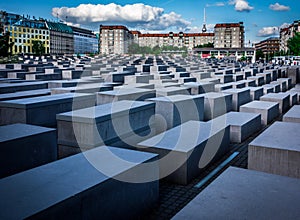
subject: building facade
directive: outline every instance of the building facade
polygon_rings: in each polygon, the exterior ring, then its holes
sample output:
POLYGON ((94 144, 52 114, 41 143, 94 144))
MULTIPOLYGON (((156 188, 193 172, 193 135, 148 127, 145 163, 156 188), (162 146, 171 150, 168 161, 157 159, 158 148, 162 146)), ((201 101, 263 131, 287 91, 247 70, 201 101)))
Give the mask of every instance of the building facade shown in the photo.
POLYGON ((240 23, 228 23, 216 24, 214 28, 214 34, 215 32, 214 41, 214 47, 217 48, 243 48, 244 46, 244 41, 245 39, 244 32, 245 34, 243 22, 238 22, 240 23))
POLYGON ((288 40, 295 36, 295 33, 298 32, 299 34, 300 30, 300 20, 296 21, 295 20, 292 24, 287 27, 280 29, 280 51, 287 52, 288 50, 288 40))
POLYGON ((277 37, 270 37, 272 38, 268 38, 256 44, 255 45, 256 52, 257 50, 261 50, 265 55, 268 54, 273 54, 277 52, 279 52, 280 43, 280 39, 277 37))
POLYGON ((94 53, 98 53, 98 39, 96 35, 91 31, 86 29, 75 27, 71 27, 73 32, 74 38, 74 53, 77 54, 83 54, 94 53))
POLYGON ((65 24, 56 22, 51 22, 47 21, 46 23, 48 30, 49 28, 50 36, 50 53, 53 54, 73 54, 74 52, 74 37, 72 28, 65 24))
POLYGON ((138 44, 141 46, 147 46, 152 48, 156 46, 160 47, 167 46, 172 46, 180 48, 185 47, 189 49, 192 49, 197 46, 209 43, 213 43, 214 38, 214 34, 212 33, 184 33, 182 32, 176 33, 171 32, 167 34, 139 34, 138 37, 138 44))
POLYGON ((25 18, 21 18, 20 20, 13 24, 10 24, 6 26, 7 29, 10 33, 10 42, 13 42, 14 44, 12 48, 12 54, 27 53, 33 53, 33 42, 36 41, 41 41, 44 46, 45 50, 44 53, 49 53, 50 51, 50 36, 49 31, 46 25, 44 20, 34 20, 25 18))
POLYGON ((99 38, 99 52, 102 54, 124 54, 128 52, 128 46, 132 43, 134 39, 132 34, 128 29, 127 27, 121 25, 117 26, 106 26, 100 25, 99 38))

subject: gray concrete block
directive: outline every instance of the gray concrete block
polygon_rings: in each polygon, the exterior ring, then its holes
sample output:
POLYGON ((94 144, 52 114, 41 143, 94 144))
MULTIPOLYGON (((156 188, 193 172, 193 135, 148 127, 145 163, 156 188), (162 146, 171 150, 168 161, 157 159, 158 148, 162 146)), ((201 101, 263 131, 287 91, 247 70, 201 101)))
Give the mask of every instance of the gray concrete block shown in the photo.
POLYGON ((0 219, 61 219, 65 218, 74 219, 121 219, 125 217, 131 219, 142 218, 158 201, 159 185, 158 181, 159 177, 157 160, 157 155, 148 153, 103 146, 80 154, 35 168, 0 180, 0 194, 1 198, 0 205, 0 219))
POLYGON ((300 105, 296 105, 292 107, 287 113, 283 115, 283 117, 282 121, 285 122, 291 122, 300 123, 300 105))
POLYGON ((155 103, 134 101, 120 101, 111 103, 64 113, 57 115, 58 145, 59 143, 59 157, 64 157, 69 154, 64 150, 68 146, 74 148, 81 148, 81 150, 87 150, 103 144, 115 146, 120 146, 130 148, 134 147, 137 143, 148 137, 155 130, 150 132, 153 122, 149 120, 155 115, 155 103), (142 133, 146 131, 146 135, 142 133))
POLYGON ((260 97, 264 95, 264 91, 262 87, 248 87, 249 90, 250 88, 250 96, 252 101, 257 100, 259 100, 260 97))
POLYGON ((199 95, 204 97, 204 121, 207 121, 217 117, 226 113, 232 110, 232 94, 219 93, 215 93, 211 92, 212 93, 208 93, 199 95))
POLYGON ((266 125, 273 121, 275 118, 279 116, 279 104, 275 102, 259 101, 253 101, 244 105, 240 106, 240 112, 258 113, 261 114, 261 119, 262 125, 266 125))
POLYGON ((117 90, 102 92, 98 92, 96 96, 97 96, 97 105, 105 104, 123 100, 144 101, 146 99, 151 98, 155 98, 156 96, 155 90, 148 89, 132 88, 122 88, 117 90))
POLYGON ((243 89, 232 89, 224 90, 223 92, 225 93, 232 94, 232 110, 235 111, 239 111, 240 106, 247 103, 251 101, 250 93, 250 89, 246 88, 241 88, 243 89))
POLYGON ((290 95, 285 93, 270 93, 260 97, 260 100, 263 101, 277 102, 279 105, 279 110, 280 114, 285 113, 290 107, 290 95))
POLYGON ((0 124, 3 125, 17 123, 21 123, 45 126, 56 127, 56 114, 70 111, 74 109, 86 108, 95 104, 95 96, 91 94, 76 93, 74 94, 69 93, 67 94, 62 94, 20 99, 5 101, 0 101, 0 124))
POLYGON ((240 143, 244 141, 252 135, 259 131, 261 128, 261 118, 260 114, 255 113, 235 112, 229 112, 212 120, 212 124, 213 123, 218 126, 230 126, 230 141, 233 143, 240 143))
POLYGON ((202 121, 204 117, 204 98, 200 96, 180 95, 176 95, 172 96, 160 97, 146 100, 155 103, 155 113, 160 115, 156 121, 156 128, 158 134, 164 131, 179 125, 190 120, 202 121), (160 116, 164 117, 161 120, 160 116), (166 122, 166 128, 164 125, 166 122))
POLYGON ((268 128, 261 134, 257 137, 249 144, 248 153, 248 169, 251 169, 269 173, 292 177, 300 178, 300 138, 299 134, 300 124, 298 123, 280 122, 276 122, 268 128))
POLYGON ((203 171, 204 168, 209 164, 220 157, 229 150, 229 126, 219 127, 215 126, 211 123, 207 122, 190 121, 144 141, 138 144, 139 149, 145 151, 159 154, 160 178, 164 178, 169 181, 181 184, 187 184, 203 171))
POLYGON ((189 203, 178 213, 172 218, 173 220, 190 219, 190 220, 197 219, 229 219, 233 220, 248 219, 272 219, 276 220, 287 219, 299 219, 300 215, 298 205, 300 201, 300 192, 299 194, 300 181, 297 179, 285 177, 249 170, 231 167, 224 172, 189 203))
POLYGON ((39 166, 53 161, 57 159, 57 137, 55 129, 46 128, 37 126, 22 124, 14 124, 12 125, 0 126, 0 178, 12 175, 19 172, 39 166))

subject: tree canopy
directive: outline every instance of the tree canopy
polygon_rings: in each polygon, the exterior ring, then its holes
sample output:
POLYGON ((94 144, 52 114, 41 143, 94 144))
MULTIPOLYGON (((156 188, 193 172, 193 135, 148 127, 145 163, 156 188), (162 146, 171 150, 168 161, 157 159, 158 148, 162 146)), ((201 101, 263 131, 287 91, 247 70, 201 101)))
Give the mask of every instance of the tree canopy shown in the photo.
POLYGON ((11 51, 11 49, 14 43, 13 42, 11 43, 9 42, 10 32, 4 32, 4 30, 3 26, 0 26, 0 57, 9 57, 7 56, 11 55, 9 51, 11 51))
POLYGON ((294 37, 288 40, 288 46, 289 50, 292 55, 296 55, 296 56, 300 55, 300 33, 298 32, 296 32, 294 37))
POLYGON ((45 53, 45 47, 42 41, 38 40, 33 40, 32 43, 32 49, 34 54, 41 55, 45 53))

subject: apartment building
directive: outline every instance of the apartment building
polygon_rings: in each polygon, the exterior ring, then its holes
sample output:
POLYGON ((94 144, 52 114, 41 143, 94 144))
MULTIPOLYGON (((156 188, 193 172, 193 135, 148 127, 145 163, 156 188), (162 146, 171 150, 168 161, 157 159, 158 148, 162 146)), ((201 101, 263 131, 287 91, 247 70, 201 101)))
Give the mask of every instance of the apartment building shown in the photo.
POLYGON ((280 29, 280 51, 288 52, 288 40, 293 37, 294 37, 296 32, 300 33, 300 20, 296 21, 295 21, 287 27, 280 29))
POLYGON ((96 35, 90 30, 85 29, 76 27, 71 27, 73 32, 74 38, 74 53, 77 54, 98 53, 98 39, 96 35))
POLYGON ((243 22, 238 22, 240 23, 228 23, 216 24, 214 28, 214 34, 215 32, 214 41, 214 47, 217 48, 243 48, 244 46, 244 41, 245 39, 244 32, 245 34, 243 22))
POLYGON ((27 53, 33 53, 33 41, 40 41, 44 44, 45 49, 44 53, 49 53, 50 51, 50 36, 49 31, 46 25, 44 20, 36 20, 24 18, 23 17, 15 23, 6 25, 7 30, 10 32, 10 42, 14 42, 14 44, 12 48, 12 54, 27 53))
POLYGON ((106 26, 100 25, 99 38, 99 52, 102 54, 123 54, 128 52, 128 46, 132 43, 134 39, 133 34, 129 31, 127 27, 121 25, 115 26, 106 26))
POLYGON ((281 40, 277 37, 270 37, 256 44, 255 45, 255 51, 260 50, 265 54, 271 54, 279 51, 280 41, 281 40))
POLYGON ((65 24, 64 23, 54 22, 47 21, 46 23, 50 33, 50 53, 53 54, 73 54, 74 52, 74 37, 72 28, 65 24))
POLYGON ((170 32, 167 34, 139 34, 138 38, 138 42, 140 46, 146 46, 151 47, 160 46, 158 47, 167 46, 172 46, 181 48, 183 47, 187 47, 188 49, 192 49, 197 46, 209 43, 213 43, 214 38, 214 34, 212 33, 185 33, 181 32, 177 33, 170 32))

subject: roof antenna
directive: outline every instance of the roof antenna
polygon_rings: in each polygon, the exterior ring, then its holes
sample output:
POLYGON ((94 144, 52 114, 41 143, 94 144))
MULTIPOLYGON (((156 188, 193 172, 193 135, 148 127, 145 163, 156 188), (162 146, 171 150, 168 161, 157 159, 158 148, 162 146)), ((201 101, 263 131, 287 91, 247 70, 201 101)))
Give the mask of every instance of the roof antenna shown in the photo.
POLYGON ((204 34, 207 30, 206 25, 206 11, 204 6, 204 15, 203 26, 202 31, 204 34))

